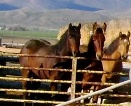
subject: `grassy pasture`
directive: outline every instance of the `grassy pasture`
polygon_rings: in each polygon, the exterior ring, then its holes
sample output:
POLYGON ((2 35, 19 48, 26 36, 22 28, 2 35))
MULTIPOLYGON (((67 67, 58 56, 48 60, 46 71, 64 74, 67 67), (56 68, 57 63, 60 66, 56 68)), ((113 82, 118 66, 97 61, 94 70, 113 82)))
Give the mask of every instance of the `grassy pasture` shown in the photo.
POLYGON ((31 37, 42 38, 40 37, 47 38, 56 38, 58 34, 58 31, 54 30, 56 31, 52 30, 36 30, 22 31, 12 31, 4 30, 0 30, 0 37, 12 36, 21 37, 31 37))

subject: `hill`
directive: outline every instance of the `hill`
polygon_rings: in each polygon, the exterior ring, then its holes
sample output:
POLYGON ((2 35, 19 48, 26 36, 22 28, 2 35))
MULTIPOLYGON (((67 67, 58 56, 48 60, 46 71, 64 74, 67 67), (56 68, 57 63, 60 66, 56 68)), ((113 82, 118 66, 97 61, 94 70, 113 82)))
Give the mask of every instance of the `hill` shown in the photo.
POLYGON ((57 31, 61 27, 67 24, 77 22, 88 22, 101 21, 105 21, 107 22, 111 20, 125 18, 130 18, 131 14, 131 9, 130 4, 131 6, 131 1, 127 0, 85 0, 87 1, 83 0, 1 0, 0 3, 0 25, 6 25, 10 26, 15 25, 19 25, 30 28, 49 29, 57 29, 57 31), (4 9, 5 7, 5 11, 4 9))

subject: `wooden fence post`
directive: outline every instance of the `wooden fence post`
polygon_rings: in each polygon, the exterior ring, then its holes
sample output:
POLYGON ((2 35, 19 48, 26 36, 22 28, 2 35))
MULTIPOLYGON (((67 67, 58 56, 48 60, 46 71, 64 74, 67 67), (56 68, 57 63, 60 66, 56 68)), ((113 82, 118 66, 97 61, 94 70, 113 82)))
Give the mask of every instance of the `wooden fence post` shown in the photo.
MULTIPOLYGON (((72 71, 71 84, 71 99, 74 99, 75 98, 75 94, 76 84, 76 78, 77 64, 77 58, 75 57, 73 57, 72 62, 72 71)), ((71 105, 71 106, 75 106, 75 103, 71 105)))

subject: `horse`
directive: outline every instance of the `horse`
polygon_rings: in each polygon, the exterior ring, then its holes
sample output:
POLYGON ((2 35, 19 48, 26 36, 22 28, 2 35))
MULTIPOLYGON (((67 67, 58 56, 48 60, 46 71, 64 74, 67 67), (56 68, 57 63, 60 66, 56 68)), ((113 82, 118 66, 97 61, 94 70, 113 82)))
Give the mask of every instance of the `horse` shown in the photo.
MULTIPOLYGON (((105 83, 110 80, 111 81, 115 83, 118 83, 120 80, 120 75, 113 75, 112 71, 113 72, 122 72, 123 67, 122 62, 122 60, 126 60, 128 56, 128 54, 130 43, 129 36, 130 38, 130 33, 129 30, 127 34, 122 34, 122 32, 120 32, 118 37, 114 40, 112 42, 109 46, 104 48, 103 59, 108 59, 106 60, 102 60, 103 70, 104 74, 103 74, 101 79, 102 85, 102 87, 104 87, 104 83, 105 83), (115 59, 115 61, 113 60, 110 59, 115 59)), ((114 89, 113 92, 115 93, 119 93, 118 90, 119 89, 114 89)))
MULTIPOLYGON (((87 50, 86 52, 83 52, 76 56, 80 57, 84 57, 87 59, 85 60, 78 60, 77 63, 77 69, 88 69, 92 67, 96 69, 97 71, 97 67, 98 68, 102 70, 102 65, 100 61, 95 61, 91 59, 97 59, 95 58, 101 59, 103 54, 103 48, 105 39, 104 32, 106 31, 106 27, 107 27, 106 23, 103 24, 103 26, 101 26, 96 22, 94 22, 93 27, 93 34, 91 36, 87 47, 83 47, 81 46, 83 45, 79 46, 87 50)), ((82 81, 82 85, 78 84, 76 84, 76 92, 81 92, 82 88, 83 89, 85 93, 91 86, 89 84, 89 86, 84 82, 87 82, 95 78, 95 76, 93 74, 87 73, 77 73, 76 76, 76 80, 78 81, 82 81), (94 76, 93 78, 89 77, 91 76, 94 76)), ((71 69, 71 64, 73 63, 69 62, 62 62, 64 63, 59 63, 53 66, 55 67, 62 66, 62 68, 71 69)), ((71 73, 69 72, 65 72, 67 73, 63 74, 62 80, 71 80, 71 73)), ((67 91, 67 90, 70 86, 70 84, 65 83, 64 85, 64 82, 61 86, 61 91, 67 91)), ((67 96, 63 97, 64 99, 64 100, 69 98, 68 96, 66 97, 67 96)), ((98 81, 96 80, 98 79, 94 80, 94 81, 98 81)), ((101 79, 100 77, 99 79, 101 79)))
MULTIPOLYGON (((80 60, 80 64, 78 64, 80 66, 85 65, 83 66, 85 67, 80 67, 80 69, 93 70, 97 71, 102 70, 103 70, 103 68, 102 64, 100 60, 103 56, 103 50, 105 39, 105 35, 104 35, 106 31, 107 25, 108 24, 104 23, 103 26, 100 26, 95 22, 93 25, 93 34, 90 39, 88 46, 88 51, 84 53, 84 57, 88 60, 85 61, 85 60, 82 62, 80 60), (85 64, 83 63, 84 62, 85 62, 85 64)), ((88 93, 87 92, 93 85, 89 85, 85 82, 101 82, 101 75, 96 74, 92 73, 85 72, 84 74, 83 72, 82 79, 82 89, 84 93, 88 93)), ((96 103, 98 98, 98 96, 94 96, 92 100, 93 103, 96 103)), ((94 85, 94 92, 95 91, 101 88, 99 87, 101 86, 94 85)), ((89 100, 87 99, 85 99, 84 102, 89 102, 89 100)), ((79 63, 79 61, 77 62, 79 63)), ((83 54, 82 55, 83 57, 83 54)))
MULTIPOLYGON (((70 23, 67 30, 61 38, 56 44, 52 45, 49 42, 45 40, 32 39, 25 43, 25 44, 21 50, 20 53, 22 54, 26 54, 31 55, 29 54, 37 55, 41 55, 58 56, 76 56, 79 52, 79 48, 81 35, 80 32, 81 26, 80 22, 78 26, 74 26, 70 23)), ((51 68, 56 64, 59 62, 67 61, 65 60, 67 59, 53 58, 35 57, 30 57, 26 56, 28 57, 19 57, 19 62, 21 66, 26 67, 30 67, 47 68, 51 68)), ((22 74, 22 77, 25 78, 34 77, 32 78, 49 79, 54 80, 62 78, 58 71, 49 71, 45 70, 27 69, 23 69, 21 70, 22 74)), ((38 87, 37 85, 31 86, 31 82, 26 81, 22 81, 23 89, 37 89, 38 87)), ((57 90, 57 84, 52 82, 50 85, 51 91, 53 91, 57 90)), ((26 92, 24 93, 23 94, 23 99, 25 99, 28 97, 28 93, 26 92)))

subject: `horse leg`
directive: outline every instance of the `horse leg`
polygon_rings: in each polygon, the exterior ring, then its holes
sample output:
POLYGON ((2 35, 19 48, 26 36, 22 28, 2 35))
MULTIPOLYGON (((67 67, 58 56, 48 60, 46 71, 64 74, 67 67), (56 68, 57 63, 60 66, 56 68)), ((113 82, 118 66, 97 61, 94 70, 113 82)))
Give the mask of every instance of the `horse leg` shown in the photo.
MULTIPOLYGON (((51 82, 50 86, 51 90, 52 91, 56 91, 57 89, 57 83, 51 82)), ((57 94, 52 94, 51 97, 53 99, 55 99, 56 95, 57 94)))
MULTIPOLYGON (((70 84, 62 83, 61 86, 61 91, 64 92, 71 92, 69 90, 70 84)), ((63 94, 61 98, 60 96, 60 100, 62 100, 66 101, 70 99, 70 96, 65 94, 64 96, 63 94)))
MULTIPOLYGON (((119 83, 120 79, 120 75, 115 75, 110 77, 113 77, 111 78, 111 82, 115 83, 119 83)), ((123 93, 119 91, 121 89, 119 88, 115 88, 114 90, 113 88, 113 93, 116 94, 123 93)))
MULTIPOLYGON (((51 72, 50 74, 51 78, 49 79, 54 80, 59 79, 58 76, 58 72, 51 72)), ((56 91, 57 89, 57 83, 53 82, 51 82, 50 85, 51 91, 56 91)), ((51 98, 54 99, 56 95, 54 93, 53 95, 52 93, 51 98)))
MULTIPOLYGON (((33 90, 37 90, 39 88, 40 84, 40 82, 36 82, 32 81, 31 84, 30 89, 33 90)), ((34 100, 35 98, 36 100, 36 93, 30 93, 30 99, 34 100)), ((39 78, 37 77, 32 73, 30 74, 32 74, 31 77, 33 77, 35 79, 39 78)))
MULTIPOLYGON (((93 96, 92 102, 95 103, 97 103, 98 101, 98 99, 99 95, 94 95, 96 96, 93 96)), ((94 92, 101 89, 101 86, 100 85, 96 85, 95 87, 94 85, 94 92)), ((100 102, 101 104, 102 102, 103 101, 100 102)))
MULTIPOLYGON (((89 89, 91 88, 91 85, 83 84, 82 83, 83 93, 89 93, 89 89)), ((84 98, 84 103, 89 103, 90 101, 89 97, 88 99, 87 97, 85 100, 84 98)))
MULTIPOLYGON (((90 98, 86 98, 86 100, 85 98, 83 103, 89 103, 90 102, 90 98)), ((83 89, 83 93, 89 93, 89 90, 85 89, 83 89)))
MULTIPOLYGON (((104 87, 104 83, 106 83, 107 78, 107 74, 103 74, 101 80, 102 86, 101 84, 101 89, 105 88, 104 87)), ((101 103, 103 101, 104 97, 101 97, 101 103)))
MULTIPOLYGON (((24 78, 28 78, 29 76, 29 70, 22 70, 22 77, 24 78)), ((23 79, 22 84, 23 89, 27 90, 29 86, 28 83, 28 81, 24 80, 23 79)), ((28 92, 23 92, 23 99, 26 100, 28 96, 28 92)), ((24 106, 26 105, 25 101, 24 103, 24 106)))
MULTIPOLYGON (((86 83, 92 81, 93 75, 93 74, 88 73, 84 73, 83 76, 82 84, 82 88, 84 93, 87 93, 88 90, 91 90, 89 89, 93 86, 86 83)), ((88 98, 84 100, 84 103, 89 103, 90 100, 88 98)))
MULTIPOLYGON (((106 79, 107 75, 108 74, 103 74, 101 79, 102 85, 103 86, 104 86, 104 82, 105 84, 107 77, 106 79)), ((102 88, 103 88, 103 87, 102 86, 102 88)))
MULTIPOLYGON (((93 82, 101 82, 101 80, 102 76, 97 74, 94 74, 94 78, 93 82)), ((98 99, 99 98, 100 100, 99 95, 99 94, 95 95, 94 95, 92 99, 93 104, 94 103, 98 103, 98 99)), ((102 87, 100 84, 98 85, 94 85, 94 92, 100 90, 102 87)), ((100 103, 102 103, 102 101, 99 102, 100 103)), ((105 80, 104 79, 104 81, 105 81, 105 80)))

